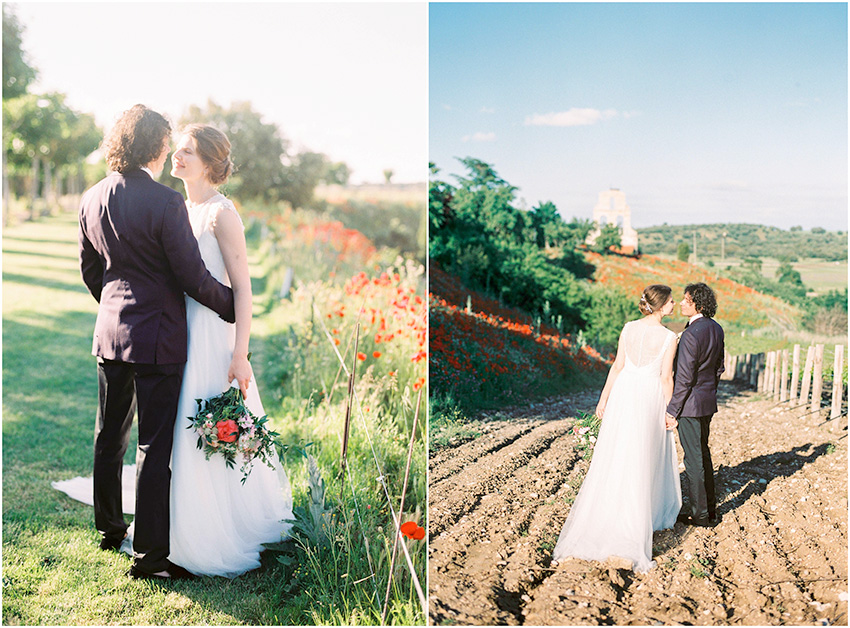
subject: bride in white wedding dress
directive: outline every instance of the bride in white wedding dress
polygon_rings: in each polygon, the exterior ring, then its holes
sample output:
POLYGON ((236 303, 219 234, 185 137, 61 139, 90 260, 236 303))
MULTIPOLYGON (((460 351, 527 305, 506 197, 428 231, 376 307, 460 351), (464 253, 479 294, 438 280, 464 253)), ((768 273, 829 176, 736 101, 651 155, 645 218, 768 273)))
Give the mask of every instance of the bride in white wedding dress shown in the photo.
POLYGON ((662 318, 671 314, 674 307, 671 288, 661 285, 651 285, 644 290, 640 304, 644 318, 626 324, 620 335, 617 354, 600 397, 596 414, 602 421, 589 470, 561 532, 552 557, 557 562, 571 556, 583 559, 604 561, 613 556, 630 560, 635 571, 646 572, 656 564, 652 559, 652 531, 674 527, 682 502, 673 428, 675 423, 665 425, 665 409, 673 390, 673 363, 676 351, 676 335, 661 324, 662 318))
MULTIPOLYGON (((223 456, 212 456, 208 461, 197 445, 197 435, 187 419, 198 413, 196 399, 205 399, 221 394, 235 381, 246 393, 246 406, 258 417, 265 415, 248 357, 252 299, 243 226, 234 205, 212 186, 225 182, 232 169, 229 157, 230 144, 225 135, 210 125, 188 126, 172 157, 172 174, 185 182, 190 220, 205 265, 214 278, 233 288, 237 325, 226 324, 216 313, 187 296, 188 355, 180 394, 171 461, 170 524, 170 561, 195 574, 233 577, 260 566, 262 543, 278 542, 291 526, 283 521, 293 518, 291 490, 279 460, 273 470, 257 458, 244 485, 239 470, 227 468, 223 456)), ((91 478, 81 478, 53 485, 78 499, 91 498, 91 478)), ((134 504, 133 466, 124 467, 123 504, 134 504)), ((120 549, 132 555, 133 525, 120 549)))

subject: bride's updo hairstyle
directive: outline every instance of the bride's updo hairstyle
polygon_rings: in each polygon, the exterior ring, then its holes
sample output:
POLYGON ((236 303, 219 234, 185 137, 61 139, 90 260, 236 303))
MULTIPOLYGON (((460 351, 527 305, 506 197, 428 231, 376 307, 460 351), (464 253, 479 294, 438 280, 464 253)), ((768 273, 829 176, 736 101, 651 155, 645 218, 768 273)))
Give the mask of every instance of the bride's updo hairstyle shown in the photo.
POLYGON ((669 286, 660 284, 654 284, 645 288, 641 296, 639 303, 639 309, 642 314, 649 315, 663 307, 669 300, 673 291, 669 286))
POLYGON ((220 185, 226 182, 235 169, 230 158, 231 145, 226 135, 215 127, 204 124, 191 124, 182 129, 182 134, 191 136, 195 141, 199 156, 208 169, 207 179, 214 185, 220 185))

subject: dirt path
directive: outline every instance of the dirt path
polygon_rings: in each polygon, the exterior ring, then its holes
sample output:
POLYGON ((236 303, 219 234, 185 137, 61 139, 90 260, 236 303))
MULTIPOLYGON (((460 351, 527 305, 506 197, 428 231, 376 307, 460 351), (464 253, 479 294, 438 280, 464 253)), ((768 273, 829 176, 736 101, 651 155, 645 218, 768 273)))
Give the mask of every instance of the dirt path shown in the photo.
POLYGON ((712 423, 711 447, 716 470, 720 524, 711 530, 680 525, 654 535, 653 554, 658 566, 647 574, 636 574, 620 565, 571 559, 553 567, 550 554, 589 464, 576 449, 576 437, 568 432, 577 410, 592 411, 598 393, 576 395, 505 412, 482 423, 480 437, 433 454, 429 464, 430 539, 429 558, 430 619, 433 625, 467 624, 548 625, 604 624, 797 625, 847 624, 847 445, 846 418, 819 427, 822 419, 768 400, 724 382, 720 393, 721 408, 712 423))

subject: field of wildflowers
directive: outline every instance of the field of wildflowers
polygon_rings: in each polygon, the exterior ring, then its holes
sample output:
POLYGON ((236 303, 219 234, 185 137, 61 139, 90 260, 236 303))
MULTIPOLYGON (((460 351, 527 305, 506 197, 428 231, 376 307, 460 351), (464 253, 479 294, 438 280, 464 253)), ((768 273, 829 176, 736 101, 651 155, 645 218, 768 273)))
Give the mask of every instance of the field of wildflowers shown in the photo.
POLYGON ((701 282, 708 283, 716 293, 718 304, 717 321, 729 332, 749 331, 772 326, 789 329, 798 326, 802 312, 778 298, 762 294, 750 288, 720 276, 708 269, 683 262, 650 255, 642 255, 636 258, 616 255, 603 255, 588 251, 584 253, 588 262, 596 268, 593 277, 594 281, 605 286, 615 288, 637 300, 645 286, 655 283, 670 285, 676 298, 680 299, 684 288, 688 283, 701 282))
MULTIPOLYGON (((457 407, 469 410, 516 402, 526 398, 560 393, 596 384, 608 368, 610 356, 602 356, 583 342, 545 323, 546 317, 503 305, 496 300, 468 289, 460 281, 432 262, 429 270, 430 346, 429 374, 433 400, 432 415, 458 415, 457 407)), ((748 340, 755 330, 774 329, 788 330, 797 327, 802 312, 782 301, 690 264, 648 255, 637 257, 605 255, 585 250, 586 261, 595 268, 590 282, 637 300, 642 290, 648 284, 663 283, 671 286, 678 300, 687 284, 701 281, 709 284, 716 291, 719 306, 717 319, 726 329, 731 349, 741 343, 742 334, 748 340)), ((674 326, 685 324, 678 311, 667 321, 674 326)))
POLYGON ((538 326, 531 315, 514 308, 503 307, 495 300, 465 288, 458 279, 446 273, 432 261, 429 270, 429 302, 430 340, 429 373, 432 399, 437 399, 432 408, 432 417, 441 407, 459 406, 467 410, 515 402, 534 396, 549 395, 582 388, 598 381, 608 368, 607 362, 592 348, 579 345, 572 337, 546 325, 538 326))
MULTIPOLYGON (((276 547, 285 583, 282 593, 289 597, 282 623, 380 624, 393 541, 392 509, 398 510, 418 396, 426 393, 427 339, 423 265, 372 244, 368 237, 322 215, 307 212, 283 213, 248 230, 256 242, 264 277, 256 286, 267 313, 255 320, 257 344, 255 361, 266 409, 287 450, 287 465, 296 505, 296 542, 276 547), (343 473, 341 453, 348 397, 348 373, 355 372, 346 468, 343 473), (280 287, 289 267, 293 285, 282 299, 280 287)), ((406 559, 400 553, 396 561, 387 622, 393 624, 424 624, 424 617, 406 559)), ((405 529, 425 524, 426 504, 424 426, 420 423, 413 437, 412 457, 402 522, 412 522, 405 529)), ((421 587, 425 586, 425 548, 423 540, 407 534, 404 541, 421 587)))

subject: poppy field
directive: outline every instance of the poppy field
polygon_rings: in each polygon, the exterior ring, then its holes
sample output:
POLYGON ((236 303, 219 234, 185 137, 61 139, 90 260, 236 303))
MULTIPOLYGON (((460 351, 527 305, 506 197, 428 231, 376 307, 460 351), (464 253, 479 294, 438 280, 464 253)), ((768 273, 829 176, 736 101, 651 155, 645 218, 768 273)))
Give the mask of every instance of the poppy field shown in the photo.
POLYGON ((718 275, 708 269, 677 260, 672 260, 650 255, 631 257, 616 255, 607 255, 586 251, 585 255, 588 262, 595 267, 593 281, 607 287, 616 289, 637 300, 645 286, 657 283, 669 285, 673 290, 674 297, 680 299, 685 286, 690 283, 703 282, 711 286, 715 292, 718 303, 717 321, 728 331, 754 330, 772 326, 783 328, 797 327, 802 314, 798 309, 775 297, 763 294, 753 289, 718 275))
POLYGON ((601 379, 608 367, 606 360, 590 347, 578 345, 574 338, 546 325, 537 326, 530 315, 514 308, 503 307, 496 301, 465 288, 458 279, 446 273, 432 262, 429 272, 430 339, 429 374, 433 396, 441 398, 435 404, 455 405, 468 409, 492 407, 498 404, 513 403, 532 396, 551 395, 578 389, 601 379))
POLYGON ((424 617, 414 581, 424 588, 426 556, 421 532, 426 516, 424 425, 413 426, 419 394, 425 411, 427 347, 423 265, 375 245, 366 235, 317 213, 285 213, 250 229, 257 237, 258 265, 266 270, 262 300, 267 312, 254 323, 262 329, 255 369, 262 374, 261 390, 287 455, 287 468, 293 488, 297 521, 294 541, 274 548, 283 571, 283 593, 292 596, 279 620, 284 623, 380 624, 393 549, 393 513, 398 514, 409 453, 409 476, 401 518, 406 557, 400 549, 395 560, 386 621, 391 624, 423 623, 424 617), (342 456, 346 415, 351 416, 344 464, 342 456), (289 267, 292 280, 286 296, 279 288, 289 267), (349 374, 353 372, 353 392, 349 396, 349 374))

